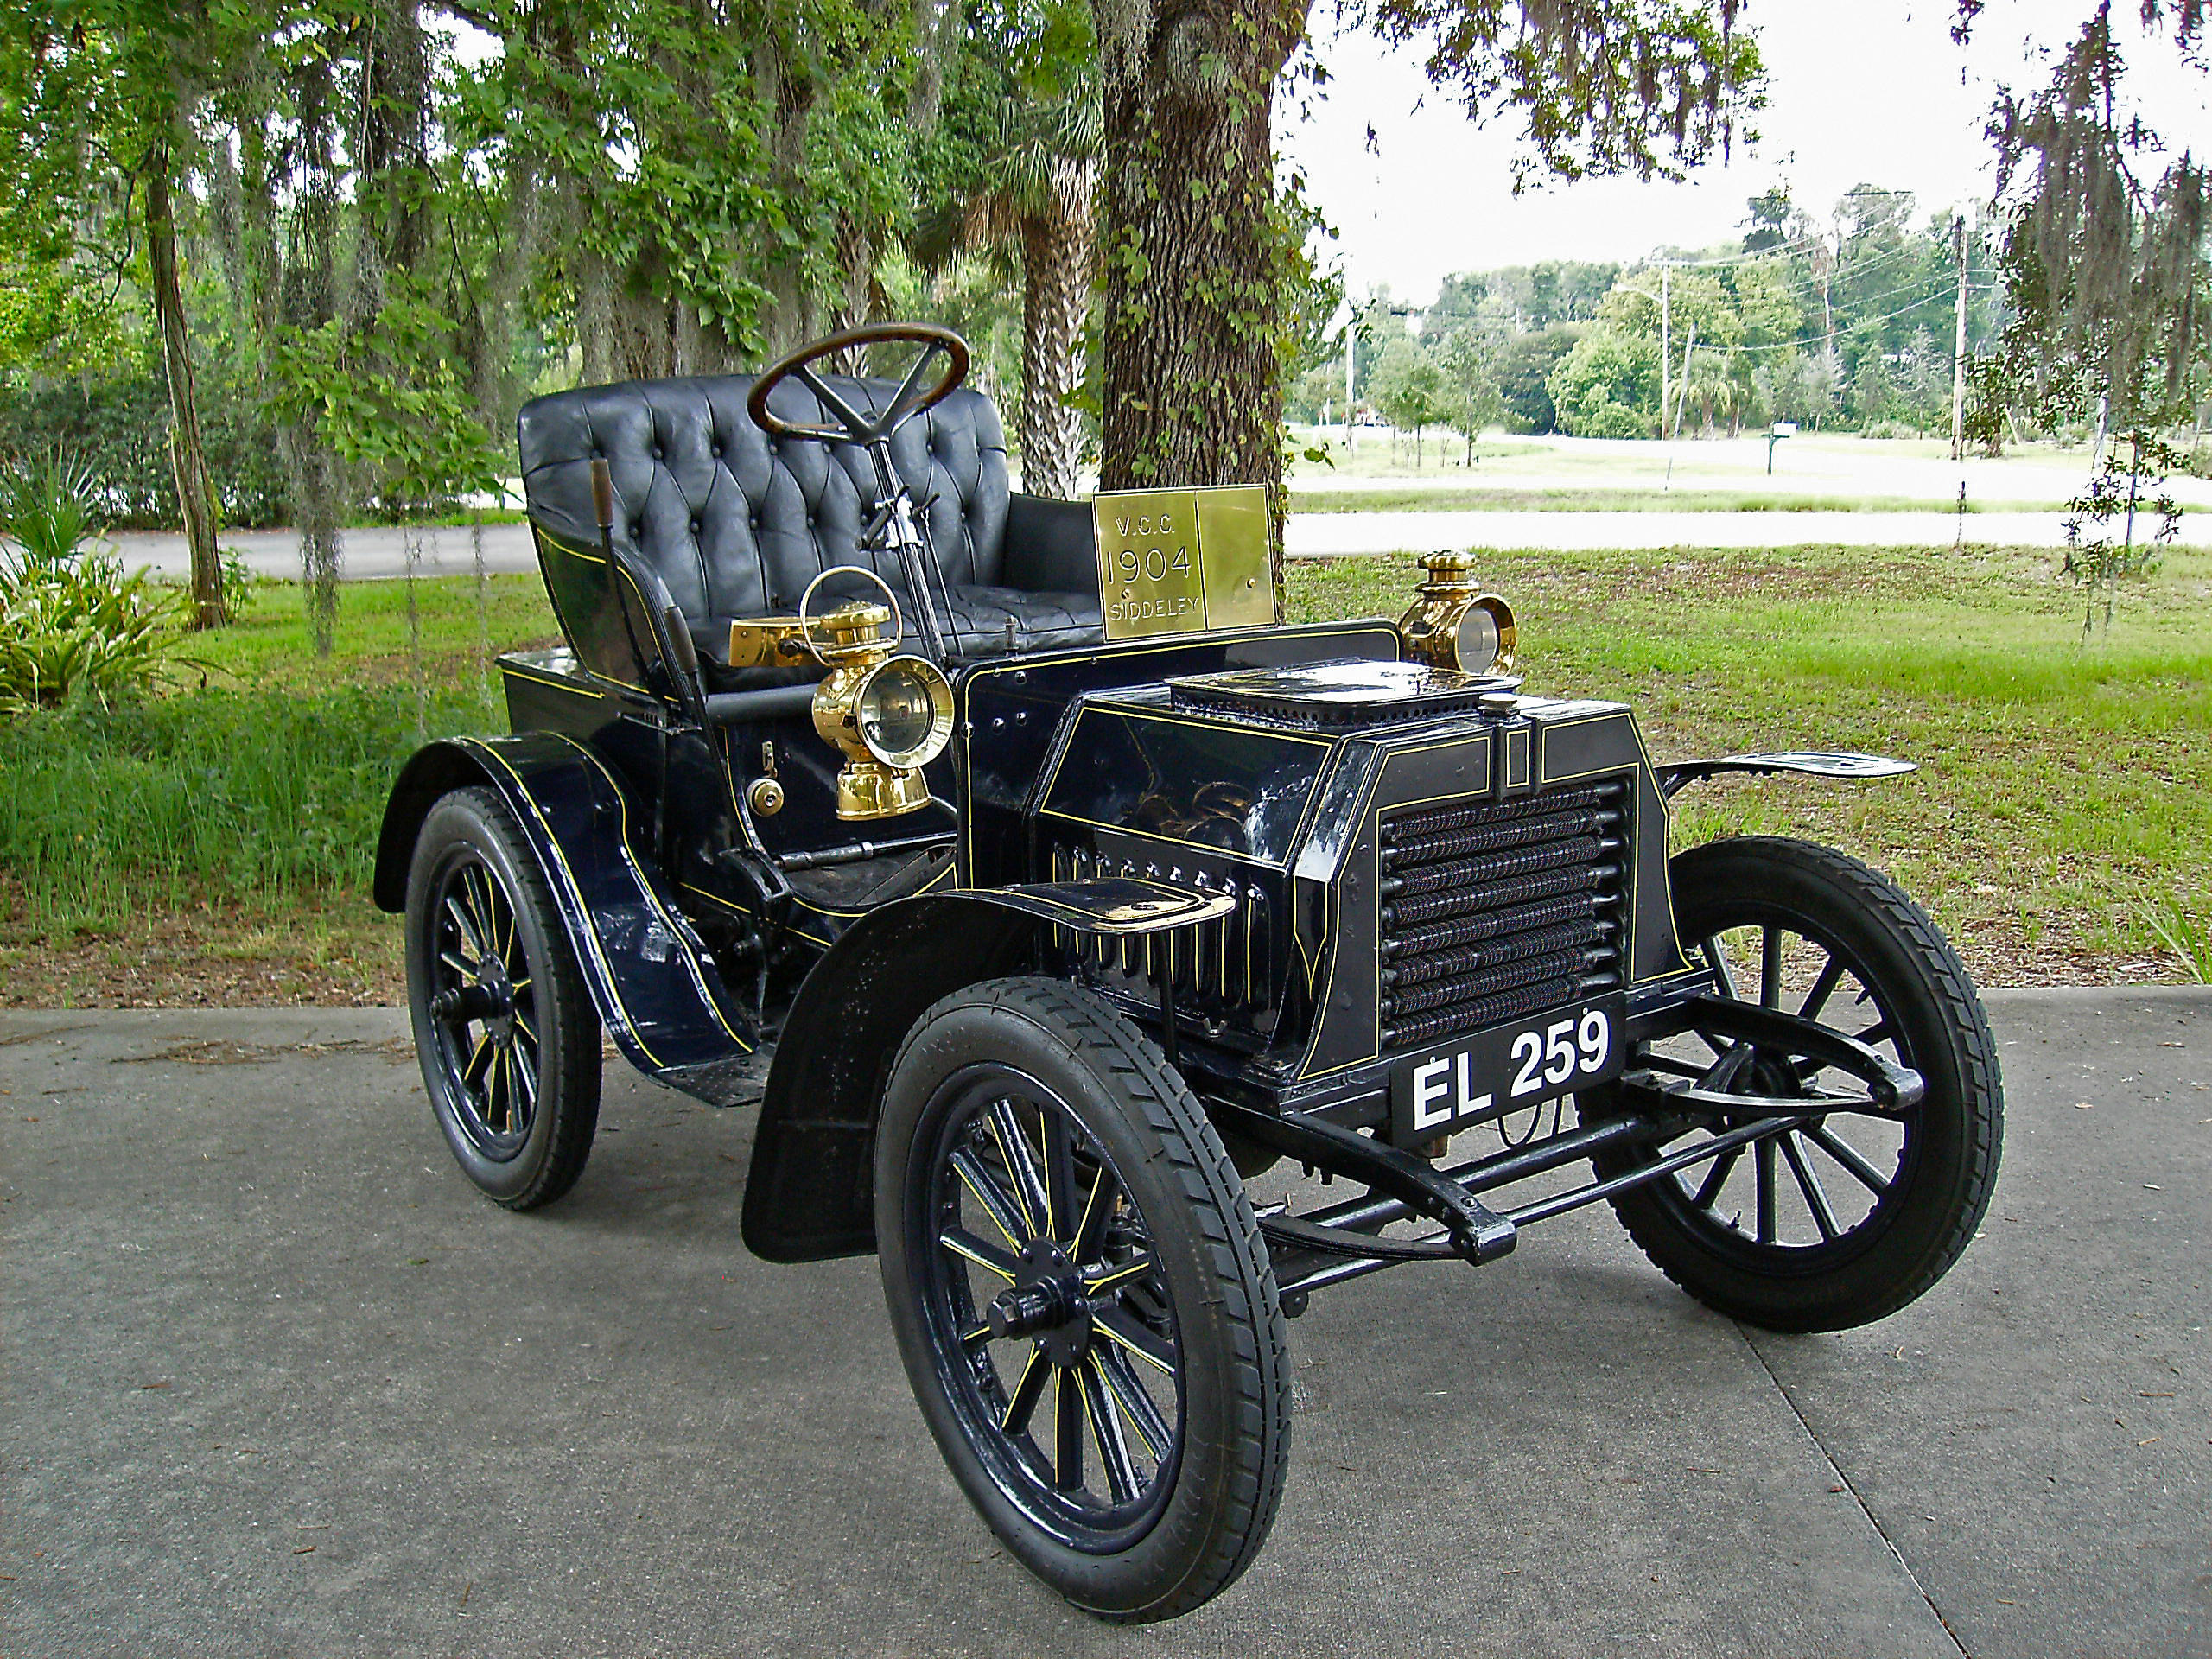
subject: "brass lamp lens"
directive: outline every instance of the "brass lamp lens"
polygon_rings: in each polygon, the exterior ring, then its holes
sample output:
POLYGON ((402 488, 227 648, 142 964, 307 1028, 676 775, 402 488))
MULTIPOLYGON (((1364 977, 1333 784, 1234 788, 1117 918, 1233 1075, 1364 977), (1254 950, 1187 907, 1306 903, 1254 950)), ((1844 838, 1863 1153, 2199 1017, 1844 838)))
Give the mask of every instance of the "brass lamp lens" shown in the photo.
POLYGON ((1471 607, 1459 620, 1453 642, 1457 665, 1464 673, 1485 674, 1497 660, 1500 635, 1496 618, 1487 610, 1478 606, 1471 607))
POLYGON ((870 677, 857 702, 855 715, 860 735, 871 754, 886 764, 910 766, 923 765, 941 751, 950 733, 950 694, 942 677, 925 663, 906 658, 889 662, 870 677))

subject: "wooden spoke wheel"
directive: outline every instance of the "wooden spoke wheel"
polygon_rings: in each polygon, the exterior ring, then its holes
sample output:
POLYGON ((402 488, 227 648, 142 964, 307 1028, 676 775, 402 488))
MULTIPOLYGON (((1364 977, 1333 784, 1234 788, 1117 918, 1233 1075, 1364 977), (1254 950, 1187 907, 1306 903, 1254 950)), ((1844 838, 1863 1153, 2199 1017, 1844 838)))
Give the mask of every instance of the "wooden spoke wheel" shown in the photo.
POLYGON ((1014 979, 981 984, 939 1003, 914 1027, 894 1063, 877 1147, 878 1229, 887 1298, 911 1381, 953 1474, 1014 1554, 1078 1605, 1109 1617, 1136 1620, 1169 1618, 1211 1598, 1241 1573, 1269 1526, 1282 1483, 1288 1403, 1282 1322, 1263 1244, 1233 1166, 1196 1103, 1151 1044, 1095 995, 1052 980, 1014 979))
POLYGON ((585 1166, 595 1127, 600 1084, 599 1027, 566 933, 534 859, 503 800, 489 789, 464 789, 442 798, 424 821, 410 869, 404 923, 410 1011, 426 1089, 442 1132, 462 1169, 490 1197, 510 1208, 526 1209, 550 1202, 570 1188, 585 1166))
MULTIPOLYGON (((1865 1324, 1898 1310, 1932 1287, 1971 1240, 1994 1184, 2001 1128, 2001 1091, 1993 1042, 1969 978, 1940 931, 1888 878, 1839 852, 1796 841, 1747 836, 1713 842, 1677 856, 1670 866, 1677 931, 1691 959, 1714 968, 1725 994, 1817 1021, 1923 1075, 1925 1098, 1902 1118, 1812 1110, 1800 1123, 1615 1198, 1614 1208, 1641 1249, 1685 1289, 1719 1311, 1771 1329, 1804 1332, 1865 1324)), ((1801 1053, 1696 1031, 1640 1050, 1630 1065, 1694 1079, 1703 1090, 1807 1101, 1860 1095, 1859 1086, 1801 1053)), ((1660 1152, 1690 1147, 1707 1131, 1701 1128, 1662 1144, 1617 1150, 1598 1160, 1601 1174, 1618 1175, 1660 1152)), ((1764 1114, 1748 1113, 1714 1122, 1714 1129, 1751 1124, 1764 1114)))

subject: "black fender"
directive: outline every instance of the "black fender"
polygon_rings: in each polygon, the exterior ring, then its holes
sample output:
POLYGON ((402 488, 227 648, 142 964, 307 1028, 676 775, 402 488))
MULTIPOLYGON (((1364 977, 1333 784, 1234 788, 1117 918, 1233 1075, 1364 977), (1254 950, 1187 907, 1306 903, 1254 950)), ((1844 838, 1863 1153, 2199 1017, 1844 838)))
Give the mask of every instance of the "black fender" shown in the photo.
POLYGON ((453 789, 486 784, 496 789, 512 809, 538 861, 602 1021, 627 1059, 655 1079, 720 1105, 737 1098, 738 1074, 758 1039, 748 1015, 728 992, 703 942, 665 893, 649 857, 632 844, 630 803, 612 772, 586 747, 560 733, 537 732, 493 737, 461 737, 431 744, 411 756, 391 790, 381 829, 372 894, 379 908, 396 912, 404 907, 408 872, 421 826, 436 801, 453 789))
POLYGON ((778 1042, 756 1133, 742 1216, 742 1239, 755 1255, 779 1262, 874 1253, 874 1144, 877 1117, 892 1063, 907 1032, 931 1005, 968 985, 1034 969, 1040 935, 1052 929, 1113 936, 1153 932, 1218 918, 1235 907, 1228 895, 1119 879, 918 894, 880 906, 846 930, 802 982, 778 1042))
POLYGON ((1750 753, 1673 763, 1654 768, 1662 795, 1669 799, 1689 784, 1725 773, 1769 774, 1789 772, 1842 779, 1862 780, 1904 775, 1918 770, 1916 763, 1881 756, 1847 752, 1786 752, 1768 753, 1750 753))

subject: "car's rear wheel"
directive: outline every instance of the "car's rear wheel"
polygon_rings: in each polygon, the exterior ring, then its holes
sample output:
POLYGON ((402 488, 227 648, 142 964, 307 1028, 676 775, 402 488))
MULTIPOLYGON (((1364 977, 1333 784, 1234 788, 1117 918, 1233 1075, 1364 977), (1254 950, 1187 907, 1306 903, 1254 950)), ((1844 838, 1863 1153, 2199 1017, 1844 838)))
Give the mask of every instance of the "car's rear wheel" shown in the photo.
POLYGON ((462 1170, 486 1196, 511 1209, 525 1210, 550 1203, 570 1189, 586 1165, 595 1129, 601 1085, 600 1026, 568 936, 534 856, 505 803, 491 789, 472 786, 441 798, 423 820, 410 867, 404 920, 410 1012, 425 1086, 441 1129, 462 1170))
POLYGON ((893 1063, 878 1135, 875 1208, 886 1294, 904 1360, 924 1414, 957 1480, 1012 1554, 1068 1599, 1100 1616, 1133 1622, 1171 1618, 1204 1603, 1239 1576, 1269 1529, 1283 1483, 1290 1408, 1285 1331, 1266 1250, 1236 1169, 1195 1100, 1153 1044, 1096 995, 1046 978, 1015 978, 977 984, 937 1004, 915 1025, 893 1063))
MULTIPOLYGON (((1830 1113, 1616 1196, 1612 1206, 1641 1249, 1685 1290, 1719 1312, 1772 1330, 1802 1332, 1855 1326, 1895 1313, 1935 1285, 1970 1242, 1995 1183, 2001 1132, 2001 1088, 1994 1044, 1972 982, 1940 929, 1885 875, 1838 851, 1794 840, 1748 836, 1707 843, 1670 861, 1675 930, 1691 959, 1714 966, 1726 994, 1815 1020, 1922 1074, 1927 1089, 1921 1103, 1899 1118, 1830 1113)), ((1848 1091, 1818 1062, 1781 1046, 1744 1044, 1694 1029, 1682 1037, 1643 1046, 1630 1065, 1694 1078, 1706 1090, 1797 1099, 1848 1091)), ((1600 1175, 1618 1176, 1662 1151, 1692 1147, 1703 1129, 1664 1142, 1618 1148, 1597 1160, 1600 1175)), ((1748 1112, 1718 1127, 1749 1126, 1759 1115, 1748 1112)))

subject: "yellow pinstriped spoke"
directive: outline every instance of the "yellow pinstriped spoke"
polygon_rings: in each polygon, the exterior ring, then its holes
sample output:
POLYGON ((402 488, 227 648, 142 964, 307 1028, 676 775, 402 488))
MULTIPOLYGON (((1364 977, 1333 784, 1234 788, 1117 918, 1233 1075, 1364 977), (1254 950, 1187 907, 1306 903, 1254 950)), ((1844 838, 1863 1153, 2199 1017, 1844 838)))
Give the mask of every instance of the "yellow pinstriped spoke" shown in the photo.
POLYGON ((1086 1362, 1074 1372, 1084 1414, 1105 1475, 1112 1503, 1128 1503, 1135 1497, 1141 1485, 1122 1431, 1122 1426, 1107 1392, 1094 1368, 1086 1362))
POLYGON ((520 1084, 521 1104, 530 1112, 534 1114, 537 1103, 537 1086, 533 1065, 526 1062, 519 1052, 511 1047, 508 1052, 516 1082, 520 1084))
POLYGON ((1028 1236, 1027 1230, 1003 1193, 969 1150, 952 1153, 950 1161, 956 1173, 1010 1244, 1019 1250, 1028 1236))
POLYGON ((943 1248, 1012 1283, 1015 1281, 1016 1276, 1012 1258, 991 1245, 961 1229, 954 1228, 941 1231, 938 1242, 943 1248))
POLYGON ((474 959, 480 962, 486 954, 486 949, 476 931, 474 920, 455 893, 448 892, 445 898, 446 908, 470 954, 474 959))
POLYGON ((1154 1265, 1153 1257, 1147 1253, 1095 1276, 1086 1270, 1084 1283, 1087 1293, 1095 1295, 1127 1283, 1152 1271, 1154 1265))
POLYGON ((1128 1420, 1155 1463, 1165 1459, 1172 1433, 1157 1408, 1119 1350, 1097 1346, 1087 1357, 1087 1363, 1096 1368, 1116 1406, 1128 1420))
POLYGON ((1083 1485, 1083 1446, 1085 1415, 1079 1388, 1071 1386, 1071 1373, 1057 1366, 1052 1370, 1053 1392, 1054 1444, 1052 1460, 1055 1485, 1065 1493, 1080 1491, 1083 1485))
POLYGON ((1002 1099, 992 1103, 988 1116, 990 1127, 1032 1236, 1050 1237, 1049 1205, 1033 1147, 1009 1102, 1002 1099))
POLYGON ((1071 1253, 1079 1260, 1094 1247, 1097 1233, 1103 1226, 1111 1205, 1108 1194, 1108 1171, 1103 1161, 1097 1170, 1082 1215, 1071 1243, 1071 1253))
POLYGON ((1051 1368, 1041 1344, 1033 1347, 1008 1399, 1008 1406, 1000 1422, 1002 1431, 1011 1435, 1022 1433, 1027 1424, 1051 1368))
POLYGON ((1065 1113, 1045 1109, 1040 1115, 1046 1203, 1052 1238, 1063 1242, 1074 1255, 1080 1221, 1076 1212, 1079 1188, 1074 1158, 1075 1147, 1071 1124, 1065 1113))
POLYGON ((471 866, 463 870, 463 885, 467 900, 467 904, 483 947, 480 954, 486 956, 496 954, 497 950, 494 926, 494 911, 488 896, 488 879, 481 867, 471 866))
POLYGON ((1175 1373, 1173 1348, 1159 1337, 1145 1330, 1118 1308, 1093 1310, 1092 1326, 1095 1332, 1128 1353, 1172 1377, 1175 1373))

